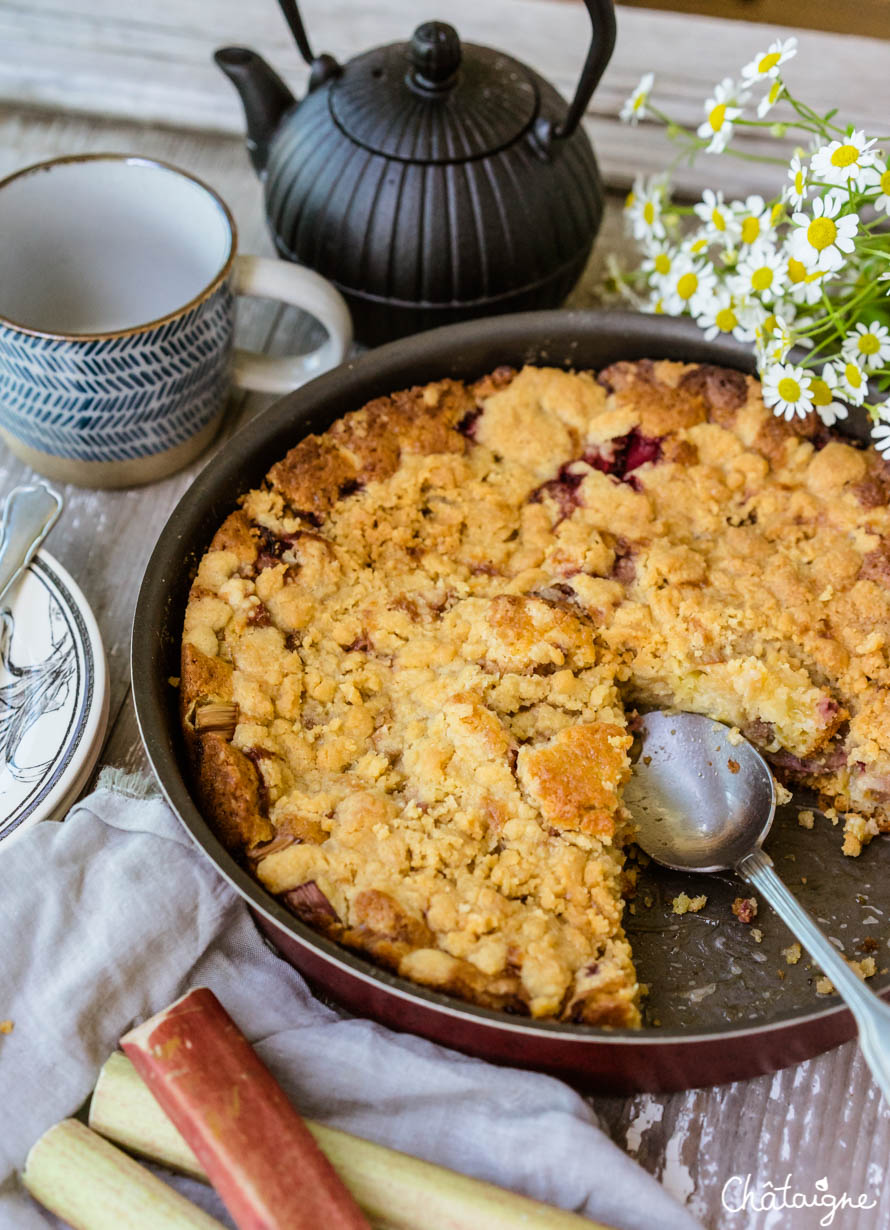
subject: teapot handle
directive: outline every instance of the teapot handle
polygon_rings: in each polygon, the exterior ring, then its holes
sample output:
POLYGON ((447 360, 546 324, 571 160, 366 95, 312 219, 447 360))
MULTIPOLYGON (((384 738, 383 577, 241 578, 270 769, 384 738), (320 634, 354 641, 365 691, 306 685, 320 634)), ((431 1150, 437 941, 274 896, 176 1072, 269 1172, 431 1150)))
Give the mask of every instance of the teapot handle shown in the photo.
POLYGON ((279 6, 287 22, 302 57, 310 68, 309 91, 311 92, 331 77, 338 75, 341 71, 341 67, 333 57, 325 53, 319 56, 315 56, 309 41, 298 5, 297 0, 279 0, 279 6))
POLYGON ((592 29, 591 41, 575 94, 562 124, 554 125, 552 120, 542 116, 536 122, 535 133, 540 145, 547 149, 554 139, 566 139, 574 133, 585 111, 587 105, 613 53, 616 36, 616 24, 613 0, 584 0, 591 19, 592 29))

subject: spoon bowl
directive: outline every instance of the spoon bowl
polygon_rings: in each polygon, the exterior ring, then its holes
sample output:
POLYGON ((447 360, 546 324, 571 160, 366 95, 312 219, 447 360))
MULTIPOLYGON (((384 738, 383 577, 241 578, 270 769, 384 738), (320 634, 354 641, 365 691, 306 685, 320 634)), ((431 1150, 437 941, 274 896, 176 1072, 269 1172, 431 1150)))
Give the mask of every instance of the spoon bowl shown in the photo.
POLYGON ((775 786, 769 767, 756 749, 725 725, 698 714, 656 711, 643 715, 639 732, 640 752, 624 796, 637 824, 637 845, 658 862, 674 870, 707 873, 734 868, 741 858, 763 843, 772 825, 776 805, 775 786))

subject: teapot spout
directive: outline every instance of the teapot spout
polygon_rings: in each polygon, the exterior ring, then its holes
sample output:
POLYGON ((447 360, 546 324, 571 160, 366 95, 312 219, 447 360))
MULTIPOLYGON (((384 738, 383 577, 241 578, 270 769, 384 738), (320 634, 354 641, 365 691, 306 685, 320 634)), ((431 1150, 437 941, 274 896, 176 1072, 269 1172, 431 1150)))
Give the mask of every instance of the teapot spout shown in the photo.
POLYGON ((251 50, 241 47, 225 47, 214 52, 214 60, 233 83, 238 91, 245 111, 247 124, 247 147, 254 168, 261 177, 265 171, 270 141, 282 117, 295 103, 295 98, 286 85, 261 56, 251 50))

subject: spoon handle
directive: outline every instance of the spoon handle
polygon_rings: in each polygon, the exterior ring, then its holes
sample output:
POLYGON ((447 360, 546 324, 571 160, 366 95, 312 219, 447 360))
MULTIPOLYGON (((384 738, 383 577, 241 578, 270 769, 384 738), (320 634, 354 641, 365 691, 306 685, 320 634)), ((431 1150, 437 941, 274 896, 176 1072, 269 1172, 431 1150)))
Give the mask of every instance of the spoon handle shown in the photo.
POLYGON ((778 875, 769 856, 758 848, 744 857, 736 866, 737 872, 766 899, 829 978, 850 1009, 858 1026, 860 1047, 874 1078, 890 1105, 890 1008, 859 979, 808 912, 792 894, 778 875))
POLYGON ((0 525, 0 602, 4 598, 13 584, 23 572, 57 519, 62 507, 62 497, 46 483, 41 482, 33 485, 16 487, 10 492, 3 509, 0 525))

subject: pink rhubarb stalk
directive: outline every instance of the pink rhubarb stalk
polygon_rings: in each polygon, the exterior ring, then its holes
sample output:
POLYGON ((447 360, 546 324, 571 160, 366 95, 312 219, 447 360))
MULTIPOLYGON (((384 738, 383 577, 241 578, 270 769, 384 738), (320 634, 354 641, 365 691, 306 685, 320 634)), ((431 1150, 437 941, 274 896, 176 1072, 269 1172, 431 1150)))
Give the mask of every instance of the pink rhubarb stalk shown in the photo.
POLYGON ((240 1230, 368 1230, 368 1222, 276 1081, 209 988, 193 990, 122 1038, 122 1047, 167 1115, 189 1144, 240 1230))

